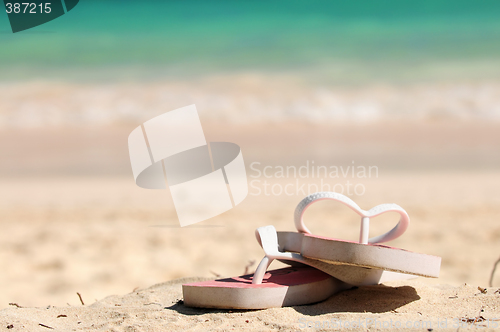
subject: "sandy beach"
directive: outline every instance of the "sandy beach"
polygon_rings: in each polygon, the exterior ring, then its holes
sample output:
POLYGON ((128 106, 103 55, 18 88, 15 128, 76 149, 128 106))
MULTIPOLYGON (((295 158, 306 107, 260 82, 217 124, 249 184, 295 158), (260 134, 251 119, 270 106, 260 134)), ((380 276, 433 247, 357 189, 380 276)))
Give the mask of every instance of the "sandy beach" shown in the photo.
MULTIPOLYGON (((1 144, 7 158, 2 163, 2 186, 0 192, 1 244, 0 329, 43 331, 51 327, 57 330, 139 331, 224 330, 272 330, 295 331, 318 323, 360 320, 378 321, 427 322, 435 329, 439 321, 446 320, 448 330, 458 330, 453 322, 467 321, 477 328, 489 323, 493 329, 500 314, 500 273, 484 294, 477 287, 487 287, 493 265, 499 255, 500 176, 496 154, 498 130, 494 124, 441 123, 353 125, 349 126, 284 124, 234 125, 227 128, 208 123, 204 131, 209 141, 233 141, 241 145, 251 186, 247 199, 235 208, 215 218, 180 229, 169 192, 142 189, 136 186, 129 169, 126 138, 131 128, 122 125, 97 129, 76 128, 72 131, 55 129, 3 130, 1 144), (253 271, 263 254, 253 234, 257 227, 272 224, 279 230, 294 230, 292 217, 295 206, 304 196, 300 189, 291 195, 277 193, 280 186, 321 185, 321 181, 347 189, 346 181, 359 185, 363 192, 349 196, 366 209, 381 203, 395 202, 405 208, 411 217, 411 226, 403 236, 392 242, 393 246, 443 257, 439 279, 419 279, 380 286, 363 287, 336 295, 323 303, 308 306, 247 312, 188 309, 181 304, 181 284, 190 278, 209 278, 234 276, 253 271), (271 177, 257 176, 264 166, 294 165, 298 168, 312 162, 319 165, 378 167, 376 176, 327 178, 271 177), (264 193, 263 181, 276 190, 264 193), (308 137, 308 144, 300 144, 302 137, 308 137), (487 320, 473 323, 477 316, 487 320), (81 304, 77 291, 85 304, 81 304)), ((317 234, 355 240, 358 235, 359 219, 349 209, 322 201, 305 216, 312 231, 317 234)), ((371 234, 383 233, 394 224, 394 215, 372 221, 371 234)), ((336 326, 322 326, 316 330, 330 330, 336 326)), ((423 330, 421 325, 411 325, 417 330, 423 330)))
MULTIPOLYGON (((500 255, 498 217, 500 210, 499 106, 497 81, 341 85, 305 82, 292 75, 262 75, 257 73, 140 83, 55 81, 3 82, 0 101, 0 183, 0 259, 0 327, 14 330, 100 330, 104 331, 213 330, 299 330, 321 321, 366 319, 403 322, 430 321, 433 329, 444 318, 448 329, 457 329, 453 322, 461 321, 482 317, 491 329, 500 315, 499 302, 500 272, 493 278, 493 286, 484 295, 477 287, 487 287, 494 263, 500 255), (279 230, 293 231, 293 212, 299 201, 309 193, 328 190, 344 193, 366 210, 381 203, 397 203, 408 211, 412 225, 404 235, 389 244, 393 246, 442 257, 441 277, 357 289, 337 295, 320 305, 246 312, 213 311, 189 309, 180 304, 182 280, 236 276, 253 272, 263 255, 253 233, 258 226, 273 225, 279 230), (157 115, 196 102, 206 138, 210 142, 224 141, 238 144, 242 149, 249 185, 249 194, 241 204, 220 216, 181 229, 169 190, 145 190, 135 185, 131 172, 126 138, 137 125, 157 115), (284 174, 279 169, 295 170, 284 174)), ((356 241, 359 231, 359 218, 346 208, 323 201, 307 212, 306 220, 313 233, 356 241)), ((376 219, 370 224, 373 236, 389 230, 395 222, 393 214, 376 219)), ((325 331, 337 327, 321 325, 325 331)))

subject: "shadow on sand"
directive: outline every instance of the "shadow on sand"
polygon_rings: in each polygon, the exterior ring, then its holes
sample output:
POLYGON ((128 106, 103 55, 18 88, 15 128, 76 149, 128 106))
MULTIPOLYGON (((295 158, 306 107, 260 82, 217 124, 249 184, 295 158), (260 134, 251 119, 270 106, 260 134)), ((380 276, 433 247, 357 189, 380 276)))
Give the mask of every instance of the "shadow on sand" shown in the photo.
MULTIPOLYGON (((315 304, 299 306, 295 306, 292 308, 303 315, 314 316, 330 313, 381 313, 390 312, 409 303, 419 300, 420 298, 414 287, 406 286, 393 287, 382 285, 375 285, 373 286, 367 286, 357 287, 337 293, 325 301, 315 304)), ((175 304, 164 309, 174 310, 181 314, 188 315, 201 315, 209 313, 219 313, 238 312, 257 311, 255 310, 235 310, 194 308, 186 307, 182 300, 175 304)))

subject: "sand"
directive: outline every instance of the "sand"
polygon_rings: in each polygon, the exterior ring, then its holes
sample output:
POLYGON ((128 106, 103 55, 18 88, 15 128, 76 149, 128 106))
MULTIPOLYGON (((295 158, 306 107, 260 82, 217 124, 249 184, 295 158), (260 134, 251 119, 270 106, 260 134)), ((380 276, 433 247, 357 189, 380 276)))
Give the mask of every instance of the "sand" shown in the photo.
POLYGON ((305 306, 248 311, 234 310, 197 309, 185 307, 182 302, 181 284, 194 279, 178 279, 170 282, 159 284, 121 296, 110 296, 91 305, 79 306, 32 308, 14 308, 2 310, 0 318, 0 325, 13 331, 25 330, 34 331, 43 331, 49 329, 64 331, 187 331, 237 331, 241 330, 256 331, 294 331, 307 330, 322 331, 345 328, 363 330, 395 330, 404 328, 410 331, 441 330, 445 331, 471 329, 494 330, 500 327, 498 316, 500 303, 498 293, 494 287, 481 291, 469 284, 458 287, 444 286, 429 286, 416 281, 407 281, 403 284, 394 282, 378 286, 366 286, 342 292, 321 303, 305 306))
MULTIPOLYGON (((494 280, 494 286, 484 294, 477 287, 487 287, 491 269, 499 253, 497 244, 500 233, 498 222, 500 173, 444 172, 401 172, 365 181, 366 194, 355 199, 362 207, 369 207, 378 203, 396 201, 406 208, 413 220, 408 232, 391 244, 410 250, 443 256, 440 279, 419 279, 381 286, 363 287, 337 295, 322 304, 291 308, 236 312, 190 309, 177 302, 182 299, 181 284, 191 279, 176 279, 196 276, 207 278, 242 275, 249 262, 259 262, 263 253, 254 238, 253 229, 271 223, 281 230, 293 230, 291 214, 300 197, 249 196, 242 205, 214 219, 186 228, 179 228, 167 193, 138 189, 129 178, 83 178, 4 180, 2 184, 2 227, 1 294, 0 329, 13 325, 15 330, 44 331, 42 324, 63 331, 79 330, 126 331, 237 330, 272 330, 295 331, 320 321, 399 321, 403 324, 430 324, 431 328, 437 328, 438 321, 448 320, 448 328, 455 330, 459 319, 480 316, 492 320, 500 317, 500 294, 495 292, 500 284, 500 274, 494 280), (77 292, 81 294, 85 306, 81 305, 77 292), (8 303, 14 303, 25 308, 16 308, 8 303), (463 188, 467 188, 468 197, 463 195, 463 188), (140 290, 130 293, 137 286, 140 290)), ((312 232, 350 239, 356 239, 359 220, 346 209, 322 202, 307 212, 307 222, 312 232)), ((382 232, 395 222, 388 217, 372 224, 372 233, 382 232)))
MULTIPOLYGON (((500 273, 493 279, 493 286, 483 294, 477 287, 487 287, 493 265, 499 255, 500 175, 497 155, 499 130, 495 124, 433 123, 340 126, 284 124, 280 125, 219 126, 206 124, 207 139, 233 141, 241 145, 252 187, 246 200, 235 208, 217 217, 186 228, 180 228, 169 192, 137 188, 129 172, 126 139, 132 125, 94 128, 7 130, 0 132, 0 147, 4 153, 1 165, 0 217, 0 329, 42 331, 52 328, 63 331, 80 330, 114 331, 241 330, 259 331, 268 330, 296 331, 319 323, 326 331, 334 327, 323 322, 398 322, 412 324, 416 330, 439 329, 438 322, 455 331, 459 321, 481 316, 488 320, 474 325, 489 324, 493 329, 500 315, 499 301, 500 273), (441 278, 414 280, 346 291, 316 305, 254 311, 223 311, 188 309, 181 304, 181 284, 191 278, 209 278, 242 275, 247 267, 251 273, 263 255, 253 235, 256 227, 272 224, 279 230, 293 230, 292 216, 295 206, 305 195, 299 189, 291 195, 277 195, 275 191, 289 184, 295 189, 305 183, 321 185, 321 180, 331 185, 360 185, 364 193, 349 195, 365 210, 380 203, 394 202, 404 207, 411 217, 411 226, 405 234, 390 245, 418 252, 442 256, 441 278), (377 176, 367 177, 351 176, 335 178, 259 178, 251 167, 290 165, 300 167, 312 162, 316 165, 339 166, 378 166, 377 176), (263 180, 276 190, 265 195, 263 180), (79 292, 85 304, 80 304, 79 292)), ((348 209, 322 201, 306 213, 307 224, 314 233, 356 240, 360 220, 348 209)), ((393 215, 372 221, 371 231, 375 234, 388 230, 395 222, 393 215)))

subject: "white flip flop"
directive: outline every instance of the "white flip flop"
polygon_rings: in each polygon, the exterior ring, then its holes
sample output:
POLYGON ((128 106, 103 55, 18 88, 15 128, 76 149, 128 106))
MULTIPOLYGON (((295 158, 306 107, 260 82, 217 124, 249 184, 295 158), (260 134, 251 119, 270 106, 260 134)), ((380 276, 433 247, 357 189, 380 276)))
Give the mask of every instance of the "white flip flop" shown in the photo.
POLYGON ((440 257, 413 252, 380 244, 395 239, 403 234, 409 226, 410 219, 406 211, 396 204, 381 204, 367 211, 363 210, 354 202, 346 196, 333 192, 320 192, 308 196, 301 201, 295 210, 294 221, 298 232, 278 232, 279 247, 281 251, 300 253, 303 257, 321 261, 333 265, 341 267, 337 272, 331 269, 327 272, 336 278, 353 285, 364 285, 381 283, 386 281, 411 278, 415 276, 431 277, 438 278, 441 261, 440 257), (305 225, 303 219, 304 213, 312 204, 322 200, 333 200, 348 206, 361 217, 360 237, 359 242, 348 241, 313 235, 305 225), (388 212, 397 212, 400 216, 399 221, 394 228, 384 234, 372 238, 368 238, 370 219, 388 212), (360 278, 361 274, 362 268, 366 278, 360 278))

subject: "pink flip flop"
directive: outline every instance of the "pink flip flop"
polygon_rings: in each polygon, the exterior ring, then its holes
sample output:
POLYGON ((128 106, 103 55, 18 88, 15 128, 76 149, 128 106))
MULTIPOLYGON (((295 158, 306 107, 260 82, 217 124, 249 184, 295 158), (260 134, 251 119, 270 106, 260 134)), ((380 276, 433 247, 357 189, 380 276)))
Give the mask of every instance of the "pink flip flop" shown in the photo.
POLYGON ((231 309, 262 309, 267 308, 308 304, 323 301, 335 293, 352 286, 334 278, 318 269, 308 266, 309 264, 330 266, 327 264, 307 259, 298 254, 289 252, 283 253, 278 251, 278 240, 276 231, 273 226, 259 227, 256 231, 257 239, 262 246, 266 255, 261 261, 254 274, 231 278, 192 283, 183 285, 184 305, 192 307, 231 309), (278 259, 294 266, 275 270, 265 272, 273 259, 278 259))
POLYGON ((309 304, 323 301, 335 293, 345 288, 343 283, 327 274, 311 267, 289 267, 276 270, 268 271, 264 276, 261 284, 252 284, 252 275, 187 284, 183 284, 184 305, 192 307, 231 309, 258 309, 309 304))

